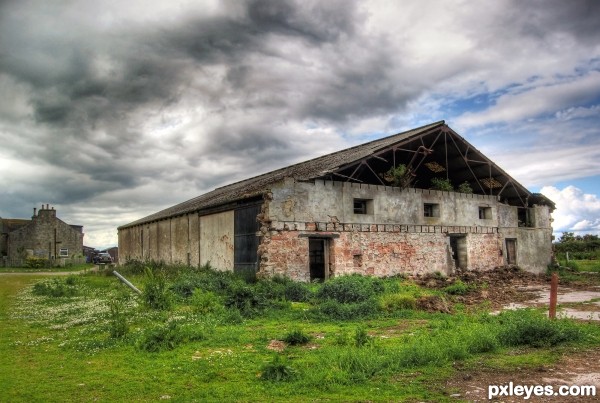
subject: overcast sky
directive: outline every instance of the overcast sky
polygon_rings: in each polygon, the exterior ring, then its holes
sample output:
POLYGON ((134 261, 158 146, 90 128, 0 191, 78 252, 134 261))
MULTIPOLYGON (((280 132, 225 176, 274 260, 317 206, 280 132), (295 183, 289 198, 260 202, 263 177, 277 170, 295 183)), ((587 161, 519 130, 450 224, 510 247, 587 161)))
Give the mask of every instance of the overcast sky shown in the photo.
POLYGON ((444 119, 446 123, 532 191, 540 191, 557 203, 554 226, 556 231, 600 232, 600 2, 573 0, 409 1, 197 1, 99 0, 85 1, 0 1, 0 217, 29 219, 33 208, 49 202, 66 223, 84 225, 85 245, 103 247, 117 244, 117 227, 196 196, 222 185, 353 145, 444 119))

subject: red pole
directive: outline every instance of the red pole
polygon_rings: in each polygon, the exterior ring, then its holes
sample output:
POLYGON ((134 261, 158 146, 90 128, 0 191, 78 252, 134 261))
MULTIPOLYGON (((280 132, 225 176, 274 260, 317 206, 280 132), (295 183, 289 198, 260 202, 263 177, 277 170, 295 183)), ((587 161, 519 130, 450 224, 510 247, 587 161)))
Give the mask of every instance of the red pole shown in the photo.
POLYGON ((555 319, 556 317, 557 295, 558 287, 558 276, 556 272, 554 272, 553 274, 552 272, 551 283, 550 295, 549 318, 551 319, 555 319))

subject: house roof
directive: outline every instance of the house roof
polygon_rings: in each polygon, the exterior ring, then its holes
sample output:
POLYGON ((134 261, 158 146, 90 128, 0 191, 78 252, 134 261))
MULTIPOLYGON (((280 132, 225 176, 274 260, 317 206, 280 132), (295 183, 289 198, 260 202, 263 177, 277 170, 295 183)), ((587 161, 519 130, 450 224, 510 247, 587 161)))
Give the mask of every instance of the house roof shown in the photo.
POLYGON ((415 177, 423 179, 416 187, 425 187, 432 175, 431 168, 425 169, 431 162, 435 172, 451 171, 455 183, 470 182, 476 193, 497 194, 511 200, 512 204, 521 202, 525 205, 533 201, 539 204, 548 204, 554 207, 551 201, 540 195, 528 191, 446 125, 444 121, 434 123, 308 160, 218 188, 212 191, 120 227, 120 229, 160 220, 197 211, 205 210, 237 201, 262 195, 271 185, 287 177, 300 181, 319 179, 339 180, 388 185, 377 172, 384 172, 392 165, 403 163, 410 167, 415 177), (443 145, 439 140, 444 135, 443 145), (500 191, 498 184, 503 185, 500 191))
POLYGON ((8 233, 20 228, 30 223, 31 221, 32 220, 22 219, 0 219, 0 232, 4 233, 8 233))

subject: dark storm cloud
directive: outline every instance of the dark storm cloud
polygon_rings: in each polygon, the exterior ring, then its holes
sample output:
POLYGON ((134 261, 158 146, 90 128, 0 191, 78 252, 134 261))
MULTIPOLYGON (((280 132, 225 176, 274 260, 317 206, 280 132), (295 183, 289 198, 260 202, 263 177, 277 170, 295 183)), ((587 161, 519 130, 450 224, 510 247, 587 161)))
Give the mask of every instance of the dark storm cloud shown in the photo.
MULTIPOLYGON (((530 68, 540 54, 558 66, 564 62, 553 43, 556 32, 592 46, 598 43, 598 1, 546 1, 495 3, 493 16, 463 3, 393 2, 372 3, 341 0, 269 0, 185 2, 172 7, 166 2, 116 2, 93 1, 55 2, 23 0, 0 3, 0 89, 6 90, 0 108, 0 144, 8 145, 0 155, 13 161, 27 161, 35 168, 9 183, 10 192, 0 193, 0 207, 38 202, 91 204, 105 207, 126 206, 132 220, 139 218, 138 206, 145 205, 149 213, 224 184, 350 145, 346 132, 366 133, 391 129, 383 126, 389 118, 400 116, 442 84, 456 80, 449 88, 454 97, 473 90, 467 83, 498 79, 499 87, 531 77, 530 68)), ((562 71, 549 69, 535 74, 548 77, 562 71)), ((421 104, 427 123, 431 121, 428 104, 421 104)), ((403 118, 402 125, 415 123, 403 118)), ((568 59, 583 58, 576 54, 568 59)))
POLYGON ((526 35, 532 35, 540 37, 544 37, 553 32, 562 32, 570 34, 581 41, 597 43, 600 38, 600 2, 593 0, 575 0, 571 1, 553 0, 536 0, 527 2, 513 1, 513 13, 510 18, 518 18, 521 27, 520 31, 526 35))

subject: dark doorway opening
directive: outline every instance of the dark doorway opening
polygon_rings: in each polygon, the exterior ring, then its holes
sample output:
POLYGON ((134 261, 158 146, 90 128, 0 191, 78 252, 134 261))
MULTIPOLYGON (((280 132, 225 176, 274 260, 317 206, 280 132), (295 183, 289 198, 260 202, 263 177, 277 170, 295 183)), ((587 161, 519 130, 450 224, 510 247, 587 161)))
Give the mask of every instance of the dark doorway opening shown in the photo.
POLYGON ((248 278, 255 277, 258 265, 258 254, 259 238, 256 233, 259 231, 259 224, 256 217, 260 213, 261 205, 257 203, 238 207, 234 212, 234 272, 248 278))
POLYGON ((328 277, 328 268, 329 264, 328 249, 328 240, 319 238, 309 238, 309 259, 310 281, 325 281, 328 277))
POLYGON ((506 263, 509 265, 515 265, 517 264, 516 247, 516 239, 506 239, 506 263))
POLYGON ((455 263, 455 267, 462 269, 467 269, 467 250, 466 235, 450 235, 450 245, 452 253, 452 257, 455 263))

